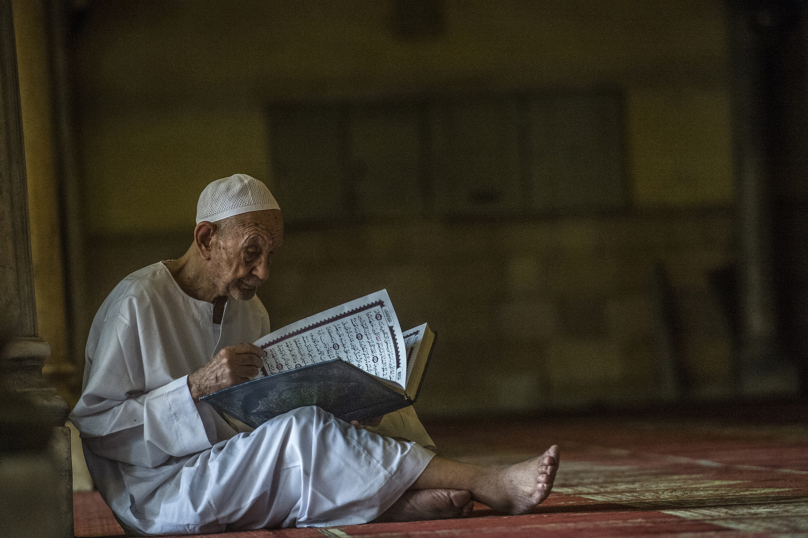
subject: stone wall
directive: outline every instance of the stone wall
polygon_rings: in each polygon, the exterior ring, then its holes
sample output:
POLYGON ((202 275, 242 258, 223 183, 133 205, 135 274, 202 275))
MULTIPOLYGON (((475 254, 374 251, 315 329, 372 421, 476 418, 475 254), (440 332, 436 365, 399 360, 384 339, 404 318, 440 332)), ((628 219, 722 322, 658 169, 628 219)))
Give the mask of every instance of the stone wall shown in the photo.
MULTIPOLYGON (((732 169, 728 51, 724 1, 638 2, 627 0, 603 4, 588 0, 540 2, 440 2, 439 22, 428 35, 401 34, 392 1, 230 2, 210 0, 193 3, 94 2, 79 8, 71 50, 74 69, 80 205, 67 219, 86 238, 87 254, 79 274, 89 293, 72 297, 71 325, 75 335, 86 335, 92 315, 115 283, 129 272, 157 260, 179 256, 190 244, 196 198, 207 182, 237 172, 249 173, 276 188, 269 109, 283 103, 318 106, 344 101, 379 102, 439 97, 462 100, 465 95, 588 91, 604 87, 621 95, 624 203, 611 213, 584 209, 573 214, 518 213, 472 221, 449 211, 424 212, 417 218, 386 216, 289 228, 270 281, 261 294, 276 327, 369 292, 387 287, 405 326, 428 321, 440 332, 435 364, 430 368, 419 408, 428 413, 565 408, 597 403, 646 402, 658 396, 658 356, 680 356, 697 396, 721 394, 728 382, 733 343, 707 275, 734 261, 732 230, 735 189, 732 169), (668 275, 681 328, 668 347, 654 328, 662 310, 649 285, 650 270, 659 262, 668 275)), ((78 367, 83 361, 83 343, 78 339, 72 355, 78 367)))
POLYGON ((731 263, 731 217, 726 211, 695 214, 558 219, 535 222, 416 223, 318 232, 290 233, 274 264, 272 280, 262 294, 276 327, 336 304, 386 286, 404 326, 414 326, 426 320, 439 332, 439 344, 424 387, 420 408, 425 412, 520 410, 653 401, 660 385, 654 316, 657 309, 649 282, 654 263, 662 263, 673 290, 673 309, 681 322, 680 357, 693 386, 693 395, 715 395, 730 388, 731 337, 719 299, 709 282, 709 275, 731 263))

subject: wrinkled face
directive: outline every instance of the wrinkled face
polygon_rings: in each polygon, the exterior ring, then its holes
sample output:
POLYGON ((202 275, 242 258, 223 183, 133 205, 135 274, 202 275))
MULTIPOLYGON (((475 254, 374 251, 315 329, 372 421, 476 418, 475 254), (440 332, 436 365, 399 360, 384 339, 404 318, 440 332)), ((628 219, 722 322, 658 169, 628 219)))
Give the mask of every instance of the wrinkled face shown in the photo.
POLYGON ((211 254, 209 266, 209 275, 216 287, 218 296, 230 296, 239 300, 249 300, 256 294, 257 288, 269 277, 269 268, 274 254, 283 243, 283 222, 280 210, 263 210, 234 216, 217 223, 216 230, 211 240, 211 254))

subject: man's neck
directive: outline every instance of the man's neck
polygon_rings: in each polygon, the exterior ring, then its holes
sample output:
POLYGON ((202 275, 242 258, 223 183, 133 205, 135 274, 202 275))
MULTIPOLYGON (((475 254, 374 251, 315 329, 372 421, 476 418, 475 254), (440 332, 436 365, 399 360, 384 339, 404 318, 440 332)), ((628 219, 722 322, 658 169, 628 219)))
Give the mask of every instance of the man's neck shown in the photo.
POLYGON ((194 247, 192 246, 180 259, 164 261, 164 264, 168 269, 172 276, 179 286, 186 294, 195 299, 216 304, 217 300, 221 299, 223 311, 223 305, 226 301, 226 297, 218 295, 214 287, 209 283, 198 256, 194 256, 194 247))

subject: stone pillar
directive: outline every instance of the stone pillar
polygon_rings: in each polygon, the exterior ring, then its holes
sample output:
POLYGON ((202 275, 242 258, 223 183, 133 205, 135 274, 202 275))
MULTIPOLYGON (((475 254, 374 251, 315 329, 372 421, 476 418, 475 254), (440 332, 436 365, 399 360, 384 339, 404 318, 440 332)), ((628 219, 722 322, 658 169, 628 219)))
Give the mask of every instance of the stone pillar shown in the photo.
MULTIPOLYGON (((10 0, 0 0, 0 330, 5 344, 0 355, 0 376, 5 399, 15 401, 13 409, 20 409, 19 401, 27 401, 52 431, 50 436, 50 449, 38 454, 18 451, 14 457, 3 458, 2 479, 12 482, 3 484, 4 500, 40 499, 48 513, 37 512, 38 505, 23 507, 23 511, 10 516, 33 525, 41 524, 45 534, 34 532, 26 535, 73 536, 72 499, 72 475, 70 453, 69 431, 65 426, 69 407, 56 393, 55 389, 44 386, 41 371, 50 350, 49 345, 38 337, 37 328, 29 229, 26 176, 12 7, 10 0), (41 474, 45 467, 54 471, 47 481, 41 474), (31 488, 45 488, 37 496, 31 488), (45 466, 37 464, 38 459, 50 464, 45 466), (46 522, 53 519, 53 526, 46 522)), ((16 425, 21 436, 26 434, 26 422, 16 425)), ((3 525, 13 524, 7 517, 0 517, 3 525)), ((12 418, 5 417, 4 426, 15 423, 12 418)), ((6 434, 13 438, 13 431, 6 434)))
POLYGON ((790 3, 780 1, 730 0, 728 7, 731 42, 730 53, 732 65, 731 91, 734 99, 733 130, 738 215, 737 220, 739 260, 738 268, 741 345, 736 373, 738 389, 741 395, 793 394, 796 390, 797 375, 784 359, 779 339, 774 286, 775 274, 772 246, 772 184, 774 179, 770 152, 771 104, 771 44, 786 21, 784 7, 790 3))

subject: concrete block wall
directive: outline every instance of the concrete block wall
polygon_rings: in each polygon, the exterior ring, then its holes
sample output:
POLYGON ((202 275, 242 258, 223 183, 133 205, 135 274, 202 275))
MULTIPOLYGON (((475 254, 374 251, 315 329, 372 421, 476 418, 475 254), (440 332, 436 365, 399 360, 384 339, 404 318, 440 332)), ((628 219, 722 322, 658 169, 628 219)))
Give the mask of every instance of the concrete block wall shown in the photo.
POLYGON ((417 409, 426 414, 541 410, 599 405, 620 406, 654 402, 657 393, 659 352, 654 332, 656 306, 648 282, 653 264, 662 263, 673 291, 673 307, 681 329, 677 352, 692 387, 691 398, 719 397, 729 391, 732 348, 729 329, 719 299, 708 280, 711 272, 726 267, 733 260, 732 215, 727 210, 643 215, 591 217, 522 222, 455 222, 423 221, 332 230, 290 231, 273 266, 271 280, 260 293, 276 328, 326 308, 387 287, 404 329, 427 320, 440 334, 417 409))

